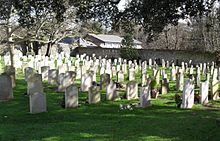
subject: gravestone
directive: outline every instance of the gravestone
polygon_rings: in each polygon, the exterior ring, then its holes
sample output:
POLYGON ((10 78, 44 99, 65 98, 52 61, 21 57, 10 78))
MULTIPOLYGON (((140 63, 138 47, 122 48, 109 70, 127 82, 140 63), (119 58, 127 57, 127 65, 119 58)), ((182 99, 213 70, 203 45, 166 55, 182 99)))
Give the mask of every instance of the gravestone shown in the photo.
POLYGON ((140 97, 140 107, 145 108, 151 106, 150 99, 151 101, 151 91, 149 86, 145 86, 147 87, 142 87, 140 97))
POLYGON ((183 91, 184 81, 184 76, 182 72, 183 71, 181 71, 177 73, 176 87, 176 90, 179 91, 183 91))
POLYGON ((106 88, 107 86, 110 82, 110 75, 105 73, 101 75, 100 78, 100 88, 101 90, 106 88))
POLYGON ((107 87, 106 92, 106 99, 109 100, 113 100, 113 101, 117 99, 118 97, 117 90, 116 92, 117 88, 116 90, 116 85, 112 80, 107 87))
POLYGON ((176 80, 176 69, 173 67, 172 66, 170 78, 173 82, 174 81, 176 80))
POLYGON ((58 70, 54 69, 52 69, 48 71, 48 83, 51 85, 56 85, 57 87, 58 83, 58 70))
POLYGON ((122 71, 125 73, 123 74, 127 74, 128 70, 127 72, 127 68, 126 59, 122 65, 122 71))
POLYGON ((42 80, 44 81, 48 81, 48 72, 50 68, 49 66, 42 66, 41 68, 42 80))
POLYGON ((24 70, 25 80, 28 81, 28 80, 34 73, 34 69, 30 67, 26 67, 24 70))
POLYGON ((165 77, 162 81, 161 79, 161 94, 167 94, 169 89, 169 83, 167 79, 165 77))
POLYGON ((9 100, 13 98, 13 92, 11 79, 9 75, 5 74, 1 74, 0 77, 0 101, 2 101, 9 100))
POLYGON ((200 87, 200 83, 201 79, 200 74, 200 69, 197 65, 196 70, 196 86, 199 87, 200 87))
POLYGON ((192 75, 194 73, 194 69, 192 65, 189 70, 189 74, 192 75))
POLYGON ((72 84, 74 84, 74 79, 75 73, 71 71, 69 71, 65 73, 60 81, 58 88, 59 93, 60 92, 64 92, 66 88, 72 84))
POLYGON ((63 64, 58 66, 58 70, 59 74, 64 73, 66 72, 68 68, 66 64, 63 64))
POLYGON ((116 67, 117 72, 119 72, 121 70, 121 66, 118 64, 116 67))
POLYGON ((157 70, 155 76, 156 82, 159 86, 160 82, 160 70, 157 70))
POLYGON ((76 79, 81 79, 82 75, 82 67, 80 66, 78 66, 76 70, 76 79))
POLYGON ((65 91, 65 108, 73 108, 78 107, 78 90, 77 86, 76 86, 72 84, 73 85, 68 86, 65 91))
POLYGON ((100 69, 100 76, 105 73, 105 69, 106 68, 102 67, 100 69))
POLYGON ((119 71, 117 76, 117 80, 119 83, 124 82, 124 75, 123 71, 119 71))
POLYGON ((89 104, 94 104, 100 102, 101 99, 100 88, 96 86, 91 86, 89 89, 88 93, 89 97, 89 104))
POLYGON ((129 100, 133 99, 137 99, 138 97, 138 85, 136 81, 131 81, 127 83, 126 90, 126 98, 129 100))
POLYGON ((112 76, 112 70, 110 69, 106 69, 105 73, 108 74, 109 74, 111 80, 112 76))
POLYGON ((219 85, 219 81, 217 79, 213 79, 211 83, 211 96, 212 100, 216 100, 219 99, 219 91, 218 93, 219 85))
POLYGON ((144 86, 145 86, 147 81, 146 76, 146 74, 142 74, 141 81, 141 85, 144 86))
POLYGON ((41 74, 35 74, 33 75, 28 79, 27 84, 28 85, 27 92, 28 95, 31 95, 37 92, 41 93, 41 94, 43 93, 43 89, 42 78, 41 74))
POLYGON ((96 72, 92 71, 89 71, 89 73, 90 73, 92 77, 92 81, 95 82, 96 82, 96 72))
POLYGON ((92 85, 92 81, 93 79, 91 74, 90 73, 86 73, 82 75, 81 82, 81 91, 88 91, 89 89, 92 85))
POLYGON ((16 85, 16 71, 14 67, 10 66, 6 66, 5 69, 5 73, 10 76, 13 89, 16 85))
POLYGON ((135 70, 132 66, 132 68, 130 68, 128 72, 129 72, 128 75, 129 81, 135 80, 135 70))
POLYGON ((117 73, 116 66, 112 66, 112 75, 113 77, 117 75, 117 73))
POLYGON ((194 85, 192 80, 188 79, 187 81, 186 79, 186 83, 185 81, 182 97, 182 101, 181 108, 192 108, 194 104, 194 85))
POLYGON ((30 95, 30 113, 34 114, 38 113, 45 112, 47 111, 46 96, 45 94, 37 92, 33 93, 35 94, 30 95))
POLYGON ((206 82, 201 82, 200 91, 201 95, 200 99, 200 103, 204 105, 207 104, 208 104, 208 93, 209 87, 208 83, 209 85, 208 81, 204 81, 206 82))

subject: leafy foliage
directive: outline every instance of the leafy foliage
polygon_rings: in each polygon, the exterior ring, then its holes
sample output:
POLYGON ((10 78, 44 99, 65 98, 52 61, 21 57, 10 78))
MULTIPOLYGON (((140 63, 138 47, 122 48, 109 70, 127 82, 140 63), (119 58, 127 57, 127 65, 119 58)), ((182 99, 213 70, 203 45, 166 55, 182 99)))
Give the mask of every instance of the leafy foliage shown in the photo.
POLYGON ((37 23, 40 18, 45 16, 45 13, 55 13, 56 15, 56 19, 59 21, 63 21, 63 15, 66 9, 65 8, 65 2, 61 0, 5 0, 1 0, 0 3, 0 19, 3 20, 7 20, 13 17, 10 16, 14 16, 13 18, 17 17, 20 24, 25 27, 29 27, 37 23))
POLYGON ((216 1, 217 0, 208 0, 210 1, 204 0, 132 0, 126 7, 124 11, 119 11, 117 4, 122 0, 109 0, 111 1, 104 0, 100 1, 92 0, 84 0, 80 1, 76 0, 70 0, 78 9, 77 14, 79 18, 85 20, 92 19, 97 19, 104 22, 113 25, 115 29, 115 27, 120 26, 128 21, 134 21, 136 25, 141 25, 148 36, 149 41, 150 41, 159 34, 158 33, 162 32, 165 26, 169 24, 176 25, 178 24, 178 20, 182 18, 183 19, 196 16, 200 16, 208 14, 216 1))

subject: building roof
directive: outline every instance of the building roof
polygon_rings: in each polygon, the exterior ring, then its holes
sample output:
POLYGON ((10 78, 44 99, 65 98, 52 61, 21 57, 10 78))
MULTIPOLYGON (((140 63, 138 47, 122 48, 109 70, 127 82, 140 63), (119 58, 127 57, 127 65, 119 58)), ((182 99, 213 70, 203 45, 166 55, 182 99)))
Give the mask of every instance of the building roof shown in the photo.
MULTIPOLYGON (((97 35, 93 34, 88 34, 88 35, 93 37, 101 41, 107 43, 105 42, 110 43, 121 43, 123 39, 123 38, 120 37, 116 35, 112 35, 100 34, 97 35)), ((134 39, 134 44, 143 44, 139 41, 134 39)))

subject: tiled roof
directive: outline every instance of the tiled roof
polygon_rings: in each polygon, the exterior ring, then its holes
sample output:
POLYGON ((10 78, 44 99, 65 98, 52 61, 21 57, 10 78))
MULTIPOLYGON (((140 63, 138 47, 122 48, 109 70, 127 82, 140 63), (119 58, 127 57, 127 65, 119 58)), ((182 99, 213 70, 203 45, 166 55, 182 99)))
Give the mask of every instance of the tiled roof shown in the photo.
MULTIPOLYGON (((98 39, 99 40, 100 40, 106 43, 106 42, 115 43, 122 43, 120 42, 124 39, 116 35, 112 35, 100 34, 97 35, 93 34, 88 34, 88 35, 98 39)), ((137 44, 143 44, 139 41, 134 39, 134 43, 137 44)))

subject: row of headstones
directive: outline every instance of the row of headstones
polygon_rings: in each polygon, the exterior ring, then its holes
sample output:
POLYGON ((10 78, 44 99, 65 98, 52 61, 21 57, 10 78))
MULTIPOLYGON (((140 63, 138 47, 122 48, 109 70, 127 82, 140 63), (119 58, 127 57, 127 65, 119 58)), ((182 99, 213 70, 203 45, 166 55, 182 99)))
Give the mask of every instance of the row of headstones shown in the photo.
MULTIPOLYGON (((33 74, 27 79, 28 87, 28 92, 27 92, 30 97, 30 112, 33 113, 45 112, 46 110, 46 98, 44 94, 43 89, 42 78, 40 74, 33 74)), ((101 87, 96 86, 92 84, 88 87, 82 87, 84 91, 88 91, 88 103, 91 104, 100 102, 101 99, 100 90, 106 88, 106 99, 109 100, 115 100, 119 98, 119 96, 117 92, 116 85, 113 81, 112 81, 104 83, 108 85, 101 85, 101 87)), ((65 88, 65 107, 67 108, 71 108, 78 107, 78 88, 75 84, 71 84, 65 88)), ((132 81, 127 84, 126 95, 127 100, 139 98, 138 97, 138 85, 136 82, 132 81)), ((146 93, 144 90, 145 94, 146 95, 147 93, 147 96, 143 96, 142 95, 140 100, 142 104, 141 103, 142 107, 144 107, 149 104, 150 96, 150 92, 146 93), (143 98, 148 98, 147 100, 143 98)), ((109 77, 109 74, 105 74, 107 75, 104 77, 108 77, 109 78, 103 78, 106 80, 104 81, 110 80, 109 77)))
MULTIPOLYGON (((101 59, 100 57, 100 61, 96 59, 92 60, 92 58, 87 56, 78 56, 76 62, 72 63, 76 65, 76 67, 72 66, 72 64, 71 60, 69 64, 68 57, 66 60, 66 57, 63 65, 62 60, 62 56, 58 58, 57 66, 60 73, 64 72, 63 73, 68 70, 72 71, 76 71, 77 75, 75 76, 79 79, 81 78, 81 74, 85 73, 94 63, 96 65, 94 66, 100 65, 100 74, 107 73, 111 74, 110 75, 110 76, 114 75, 122 69, 122 73, 127 73, 127 61, 119 58, 114 60, 114 64, 117 64, 117 62, 122 65, 118 65, 116 66, 118 67, 114 68, 111 63, 111 60, 101 59), (82 66, 79 66, 79 62, 79 61, 83 60, 83 62, 84 62, 82 66), (85 71, 81 73, 80 71, 85 71), (82 58, 85 57, 86 59, 82 58), (77 62, 78 62, 78 63, 74 63, 77 62), (77 67, 77 72, 76 70, 77 67)), ((133 61, 135 62, 133 64, 132 61, 128 61, 128 67, 129 81, 135 80, 135 73, 138 69, 137 61, 133 61)), ((48 62, 48 57, 40 56, 36 56, 35 58, 31 56, 25 57, 27 56, 23 56, 25 61, 29 58, 31 60, 36 59, 37 63, 40 59, 42 64, 38 65, 36 69, 37 69, 40 74, 41 72, 41 68, 45 63, 46 62, 48 62)), ((146 63, 146 61, 139 61, 139 65, 143 76, 146 72, 147 61, 146 63)), ((174 67, 174 63, 172 63, 171 76, 171 80, 175 80, 176 75, 178 69, 174 67)), ((162 60, 162 67, 165 68, 165 67, 169 68, 169 61, 165 62, 163 58, 162 60)), ((151 65, 156 66, 156 64, 155 60, 149 59, 149 60, 148 64, 151 69, 151 65)), ((188 64, 183 62, 181 67, 183 71, 187 71, 188 64)), ((208 69, 208 65, 204 64, 200 64, 200 68, 204 70, 210 70, 208 69)), ((53 60, 50 64, 46 63, 47 65, 49 65, 51 69, 55 68, 54 62, 53 60)), ((189 70, 189 74, 192 74, 194 68, 191 66, 189 70)), ((200 75, 196 78, 198 86, 199 86, 200 75)), ((211 76, 214 68, 214 63, 212 63, 211 70, 211 76)), ((161 72, 165 78, 168 75, 163 72, 161 72)), ((32 65, 29 65, 29 67, 33 67, 35 63, 32 62, 32 65)), ((97 67, 92 71, 97 72, 97 67)), ((196 69, 199 70, 201 69, 196 69)), ((199 72, 197 73, 200 74, 199 72)))
MULTIPOLYGON (((188 79, 185 83, 182 97, 182 101, 181 108, 192 108, 192 107, 194 103, 194 85, 191 79, 188 79)), ((46 100, 45 96, 41 93, 40 92, 36 92, 32 95, 30 95, 30 112, 32 113, 45 112, 46 108, 46 100)), ((70 84, 65 90, 65 108, 73 108, 78 107, 78 95, 79 91, 77 86, 73 84, 70 84)), ((92 85, 88 90, 88 103, 91 104, 97 103, 101 101, 100 87, 92 85)), ((146 107, 150 106, 151 92, 150 88, 151 87, 147 86, 146 87, 142 87, 140 97, 140 107, 146 107)), ((132 81, 127 84, 126 91, 126 98, 129 100, 138 98, 138 84, 134 81, 132 81)), ((106 88, 106 99, 109 100, 114 100, 118 98, 119 97, 117 93, 116 86, 112 80, 106 88)), ((201 92, 201 100, 202 104, 206 104, 208 101, 208 87, 207 82, 203 82, 205 83, 202 83, 201 92)))
MULTIPOLYGON (((28 84, 28 94, 30 97, 30 112, 33 113, 45 112, 46 110, 46 97, 43 93, 43 91, 42 78, 40 74, 35 74, 27 78, 28 84)), ((187 81, 186 82, 184 86, 183 95, 182 108, 192 108, 192 107, 194 100, 194 86, 191 80, 187 81)), ((77 100, 78 94, 78 89, 75 85, 71 84, 70 86, 66 87, 65 96, 65 102, 66 107, 76 107, 77 104, 78 106, 78 97, 77 100)), ((126 92, 126 96, 128 100, 137 98, 138 88, 137 83, 135 82, 128 82, 126 92)), ((96 103, 100 101, 100 88, 92 85, 88 90, 89 91, 88 96, 89 94, 89 103, 96 103)), ((144 88, 143 88, 142 92, 140 96, 140 105, 143 107, 147 105, 149 105, 150 95, 150 87, 148 86, 144 88)), ((3 89, 5 87, 8 92, 5 93, 10 93, 12 94, 10 95, 6 95, 9 97, 5 97, 5 99, 9 99, 13 97, 12 91, 12 87, 11 78, 7 75, 2 75, 0 78, 5 81, 1 81, 1 82, 5 82, 7 81, 9 83, 3 83, 6 85, 1 85, 3 89), (7 88, 11 86, 10 90, 7 88)), ((115 84, 111 82, 107 87, 107 95, 106 99, 110 100, 111 99, 112 100, 117 97, 118 97, 116 90, 116 86, 115 84)), ((203 104, 206 104, 208 99, 207 100, 208 94, 208 83, 206 82, 202 83, 201 92, 201 100, 203 104)), ((108 78, 109 81, 109 75, 106 75, 108 78)), ((3 90, 3 95, 5 92, 3 90)))
POLYGON ((82 88, 82 87, 81 86, 81 88, 82 88))
MULTIPOLYGON (((63 59, 64 61, 65 59, 65 63, 68 63, 71 57, 69 56, 67 56, 65 57, 64 53, 60 53, 62 54, 51 55, 50 57, 45 56, 37 55, 34 57, 30 55, 26 56, 22 56, 20 55, 16 57, 16 64, 20 64, 20 58, 22 58, 22 60, 27 61, 29 60, 32 61, 34 60, 39 61, 41 60, 47 67, 49 60, 53 60, 53 61, 57 60, 58 62, 57 61, 58 65, 60 61, 61 64, 63 59)), ((95 63, 96 58, 94 54, 93 55, 92 57, 86 56, 86 54, 82 54, 84 55, 77 55, 76 57, 78 61, 83 61, 85 65, 85 61, 89 61, 93 60, 95 63)), ((169 68, 169 67, 174 65, 173 61, 169 62, 170 61, 166 61, 163 59, 161 59, 162 68, 169 68)), ((203 63, 205 64, 200 63, 200 67, 203 71, 204 72, 209 69, 209 63, 203 63)), ((150 59, 149 58, 148 63, 150 67, 156 65, 158 59, 150 59)), ((121 66, 122 63, 127 62, 127 61, 120 58, 116 59, 115 58, 113 63, 116 65, 118 62, 121 66)), ((100 63, 102 61, 106 66, 108 62, 108 61, 111 62, 111 60, 108 60, 99 56, 100 63)), ((182 62, 182 64, 181 64, 183 68, 186 68, 191 65, 192 61, 187 62, 189 63, 182 62)), ((4 59, 6 63, 6 65, 10 65, 10 57, 8 56, 4 56, 4 59)), ((138 62, 134 60, 133 63, 134 61, 135 67, 137 63, 138 64, 141 66, 141 63, 145 61, 141 61, 141 60, 138 62)), ((129 68, 132 61, 128 61, 129 66, 129 68)), ((213 66, 214 64, 215 63, 210 64, 213 66)))

